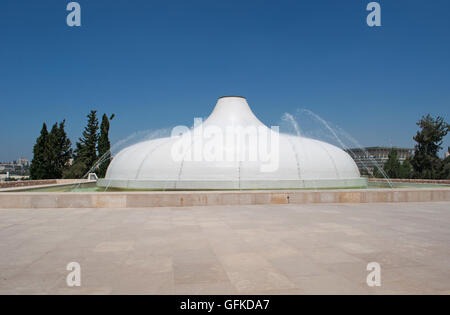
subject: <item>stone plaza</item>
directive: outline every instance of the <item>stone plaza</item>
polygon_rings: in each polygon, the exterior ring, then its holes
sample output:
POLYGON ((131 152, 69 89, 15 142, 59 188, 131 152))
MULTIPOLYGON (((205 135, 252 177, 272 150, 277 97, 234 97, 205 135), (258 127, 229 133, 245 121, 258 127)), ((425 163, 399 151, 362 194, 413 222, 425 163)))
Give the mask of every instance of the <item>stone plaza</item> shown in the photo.
POLYGON ((98 208, 80 208, 0 209, 0 294, 7 294, 434 294, 450 294, 450 201, 436 202, 289 204, 134 208, 120 209, 98 208), (71 262, 78 262, 81 267, 81 287, 69 287, 65 281, 69 271, 65 267, 71 262), (381 287, 368 287, 366 280, 369 273, 366 268, 371 261, 381 265, 381 287))

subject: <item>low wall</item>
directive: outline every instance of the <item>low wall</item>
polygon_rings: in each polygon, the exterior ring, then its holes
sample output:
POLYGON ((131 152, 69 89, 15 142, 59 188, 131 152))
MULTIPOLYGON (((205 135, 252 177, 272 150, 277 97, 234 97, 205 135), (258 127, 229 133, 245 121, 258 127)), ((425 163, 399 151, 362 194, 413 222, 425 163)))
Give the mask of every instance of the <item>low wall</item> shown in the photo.
POLYGON ((61 184, 71 184, 87 182, 89 180, 85 179, 46 179, 44 180, 34 180, 14 181, 10 181, 0 182, 0 189, 7 188, 23 187, 34 186, 46 185, 61 184))
POLYGON ((243 191, 239 192, 219 191, 172 192, 115 192, 97 193, 93 192, 77 193, 44 193, 34 192, 0 193, 0 208, 116 208, 159 207, 205 206, 228 205, 287 204, 320 203, 364 203, 387 202, 425 202, 450 201, 450 188, 440 188, 438 189, 376 189, 342 190, 304 191, 243 191))

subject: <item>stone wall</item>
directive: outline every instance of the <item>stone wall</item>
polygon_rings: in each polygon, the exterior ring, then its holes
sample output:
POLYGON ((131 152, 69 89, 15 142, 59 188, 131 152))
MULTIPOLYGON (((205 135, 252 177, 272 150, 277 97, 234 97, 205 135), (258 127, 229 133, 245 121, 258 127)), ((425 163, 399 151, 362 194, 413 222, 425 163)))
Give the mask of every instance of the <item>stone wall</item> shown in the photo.
POLYGON ((45 180, 36 180, 14 181, 10 181, 0 182, 0 189, 8 188, 23 187, 33 186, 44 185, 65 184, 72 184, 85 182, 88 180, 82 179, 47 179, 45 180))
POLYGON ((290 204, 317 203, 366 203, 389 202, 425 202, 450 201, 450 188, 426 189, 372 189, 304 191, 238 191, 234 192, 226 191, 160 192, 114 192, 96 193, 92 192, 80 193, 48 193, 34 192, 0 193, 0 208, 8 209, 17 208, 129 208, 168 207, 201 206, 233 205, 290 204))
POLYGON ((23 187, 39 185, 45 185, 54 184, 58 183, 56 179, 50 179, 46 180, 35 180, 15 181, 10 181, 0 182, 0 188, 4 188, 23 187))

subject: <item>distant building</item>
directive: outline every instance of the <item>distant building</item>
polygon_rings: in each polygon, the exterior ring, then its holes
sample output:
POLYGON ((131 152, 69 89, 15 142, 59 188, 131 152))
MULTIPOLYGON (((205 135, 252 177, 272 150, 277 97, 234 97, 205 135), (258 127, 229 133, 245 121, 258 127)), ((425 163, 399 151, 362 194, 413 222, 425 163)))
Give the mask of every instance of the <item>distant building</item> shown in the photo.
POLYGON ((382 168, 388 159, 389 154, 394 148, 397 152, 399 161, 402 163, 408 158, 413 156, 414 149, 410 148, 386 147, 382 147, 376 146, 378 147, 352 148, 346 150, 352 157, 356 163, 359 169, 362 174, 367 174, 368 169, 371 173, 376 165, 382 168))
POLYGON ((29 164, 29 160, 21 157, 21 158, 18 159, 17 164, 22 166, 25 167, 29 166, 30 162, 29 164))
POLYGON ((30 164, 29 160, 28 160, 24 158, 19 158, 17 161, 15 160, 11 162, 0 162, 0 174, 8 174, 12 176, 25 176, 29 175, 29 170, 30 164))
POLYGON ((1 163, 0 166, 0 171, 4 172, 6 175, 6 172, 14 170, 14 164, 12 163, 1 163))

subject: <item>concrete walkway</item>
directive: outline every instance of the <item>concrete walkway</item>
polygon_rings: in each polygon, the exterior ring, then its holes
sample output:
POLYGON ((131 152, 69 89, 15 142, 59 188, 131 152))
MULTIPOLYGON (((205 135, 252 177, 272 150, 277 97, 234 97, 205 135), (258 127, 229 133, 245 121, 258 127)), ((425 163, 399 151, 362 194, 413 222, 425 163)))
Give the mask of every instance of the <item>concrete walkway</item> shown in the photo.
POLYGON ((30 293, 35 294, 51 293, 62 294, 96 293, 197 294, 312 294, 316 293, 369 294, 433 293, 450 294, 450 202, 428 203, 326 204, 235 206, 129 209, 0 209, 0 294, 30 293), (381 287, 368 287, 366 283, 367 272, 366 267, 369 262, 378 262, 381 266, 381 287), (66 286, 67 264, 74 261, 81 265, 81 287, 66 286))

